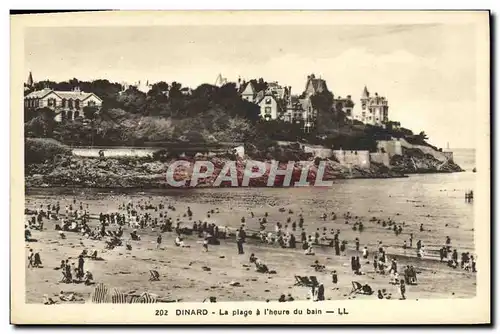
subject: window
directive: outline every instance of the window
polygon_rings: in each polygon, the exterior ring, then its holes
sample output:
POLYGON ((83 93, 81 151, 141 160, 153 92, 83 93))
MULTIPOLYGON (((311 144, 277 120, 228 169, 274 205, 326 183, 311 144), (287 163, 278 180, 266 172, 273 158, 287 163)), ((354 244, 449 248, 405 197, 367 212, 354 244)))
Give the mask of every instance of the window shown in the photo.
POLYGON ((49 107, 54 106, 55 106, 55 99, 53 98, 49 98, 48 101, 48 105, 49 107))
POLYGON ((68 101, 68 107, 72 109, 73 107, 73 101, 74 100, 70 99, 68 101))
POLYGON ((65 108, 66 108, 67 104, 67 100, 65 98, 63 99, 62 100, 62 107, 65 108))
POLYGON ((75 101, 75 109, 80 109, 80 101, 81 100, 77 99, 75 101))
POLYGON ((90 106, 95 106, 96 102, 95 104, 95 101, 89 100, 91 101, 88 101, 87 105, 90 106))
POLYGON ((271 107, 266 107, 265 110, 266 115, 267 114, 271 114, 271 107))
POLYGON ((271 104, 271 98, 266 98, 265 100, 265 104, 271 104))

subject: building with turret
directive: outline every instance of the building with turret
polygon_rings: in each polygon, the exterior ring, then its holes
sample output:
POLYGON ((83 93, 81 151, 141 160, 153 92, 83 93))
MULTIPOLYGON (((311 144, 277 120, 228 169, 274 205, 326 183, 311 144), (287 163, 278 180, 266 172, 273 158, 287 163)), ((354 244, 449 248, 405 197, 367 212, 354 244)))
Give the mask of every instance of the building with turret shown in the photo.
POLYGON ((388 106, 388 101, 385 96, 381 96, 377 93, 374 93, 374 95, 371 95, 366 86, 365 86, 362 92, 360 100, 360 107, 352 110, 351 116, 347 115, 348 119, 357 120, 365 124, 373 125, 378 126, 382 126, 389 121, 388 114, 389 104, 388 106))

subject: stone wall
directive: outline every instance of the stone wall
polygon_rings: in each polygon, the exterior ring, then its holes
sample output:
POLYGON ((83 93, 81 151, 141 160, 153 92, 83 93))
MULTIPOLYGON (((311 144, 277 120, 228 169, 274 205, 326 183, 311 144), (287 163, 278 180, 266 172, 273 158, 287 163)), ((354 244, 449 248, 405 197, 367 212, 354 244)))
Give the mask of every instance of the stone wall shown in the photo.
POLYGON ((326 158, 331 158, 333 155, 333 150, 320 145, 302 145, 303 149, 305 153, 312 153, 314 157, 317 157, 325 159, 326 158))
MULTIPOLYGON (((143 157, 152 156, 156 152, 165 149, 161 147, 73 147, 72 152, 74 156, 87 157, 99 157, 99 152, 103 151, 105 157, 143 157)), ((234 149, 239 157, 243 158, 245 154, 245 150, 243 145, 241 145, 234 148, 234 149)), ((215 156, 225 151, 230 151, 230 149, 224 150, 214 150, 213 151, 203 152, 209 156, 215 156)), ((193 152, 193 149, 188 149, 187 151, 193 152)), ((200 154, 202 151, 200 148, 200 154)), ((166 150, 168 151, 168 147, 166 150)))
POLYGON ((402 143, 398 140, 381 140, 377 142, 377 150, 380 152, 388 153, 388 154, 390 158, 395 155, 402 155, 402 143))
POLYGON ((384 153, 379 152, 375 153, 370 153, 370 161, 375 163, 382 164, 388 167, 390 166, 390 158, 388 153, 384 153))
POLYGON ((363 168, 370 168, 370 155, 369 151, 357 151, 333 150, 333 154, 336 158, 342 165, 349 166, 355 166, 363 168))
POLYGON ((87 157, 99 157, 99 152, 102 150, 104 154, 104 157, 146 157, 151 155, 155 152, 161 150, 161 148, 132 147, 131 147, 73 147, 72 152, 74 156, 87 157))

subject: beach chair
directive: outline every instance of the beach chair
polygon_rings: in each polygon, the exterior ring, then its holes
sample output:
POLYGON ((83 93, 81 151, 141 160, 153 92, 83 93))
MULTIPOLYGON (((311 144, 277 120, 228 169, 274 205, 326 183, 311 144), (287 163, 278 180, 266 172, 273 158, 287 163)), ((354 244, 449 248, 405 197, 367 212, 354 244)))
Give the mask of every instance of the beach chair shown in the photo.
POLYGON ((313 286, 318 286, 321 284, 318 281, 316 276, 310 276, 310 281, 313 286))
POLYGON ((352 281, 352 284, 353 288, 350 293, 350 294, 354 293, 358 293, 363 291, 363 287, 360 283, 356 281, 352 281))
POLYGON ((300 276, 296 276, 296 275, 294 276, 296 281, 294 285, 295 286, 304 286, 304 282, 302 281, 302 277, 300 276))
POLYGON ((306 276, 302 276, 301 279, 303 283, 304 286, 310 287, 314 286, 313 282, 306 276))
POLYGON ((150 270, 150 276, 149 281, 158 281, 160 280, 160 276, 158 272, 159 271, 154 270, 150 270))

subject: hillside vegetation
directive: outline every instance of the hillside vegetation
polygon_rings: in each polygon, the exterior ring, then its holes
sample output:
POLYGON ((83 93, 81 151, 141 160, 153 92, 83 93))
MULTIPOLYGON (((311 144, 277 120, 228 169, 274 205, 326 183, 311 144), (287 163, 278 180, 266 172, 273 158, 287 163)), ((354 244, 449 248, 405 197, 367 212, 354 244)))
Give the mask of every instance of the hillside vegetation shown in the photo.
MULTIPOLYGON (((291 124, 279 120, 267 121, 259 119, 259 106, 241 99, 233 82, 220 87, 203 84, 186 94, 181 84, 161 82, 154 84, 147 94, 140 91, 133 87, 123 90, 122 85, 104 80, 83 82, 73 79, 67 82, 38 82, 33 89, 48 87, 58 90, 69 90, 77 86, 84 91, 95 93, 103 99, 103 105, 99 113, 87 107, 84 113, 90 120, 79 119, 61 124, 54 121, 54 112, 48 109, 40 109, 34 112, 25 111, 25 133, 27 137, 39 137, 52 138, 69 145, 86 146, 139 146, 152 142, 192 142, 201 143, 224 142, 244 142, 255 146, 262 150, 272 146, 274 141, 280 140, 304 142, 349 150, 376 150, 376 141, 394 137, 405 138, 409 143, 431 146, 426 141, 427 137, 424 132, 415 135, 411 130, 403 128, 397 123, 389 123, 385 129, 347 120, 343 112, 333 106, 331 93, 313 96, 312 102, 319 111, 316 128, 308 134, 304 133, 302 124, 291 124)), ((262 89, 266 89, 267 83, 262 79, 252 81, 262 89)))

